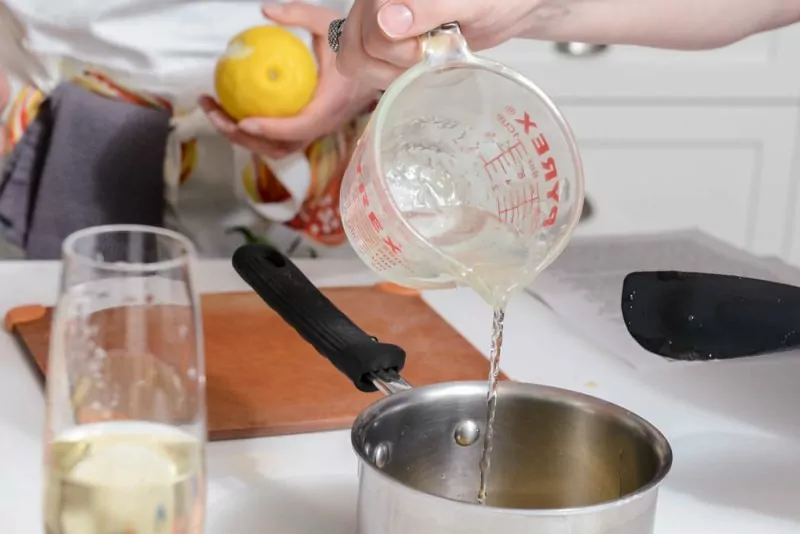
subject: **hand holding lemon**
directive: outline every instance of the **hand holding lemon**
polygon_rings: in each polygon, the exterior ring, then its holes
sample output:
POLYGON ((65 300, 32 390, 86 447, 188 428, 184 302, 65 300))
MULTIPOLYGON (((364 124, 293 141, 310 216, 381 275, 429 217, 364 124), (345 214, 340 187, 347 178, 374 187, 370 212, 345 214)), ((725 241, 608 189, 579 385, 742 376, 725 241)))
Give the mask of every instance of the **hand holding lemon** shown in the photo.
POLYGON ((266 4, 263 9, 264 14, 278 25, 253 27, 234 37, 217 65, 215 80, 218 102, 208 96, 201 98, 200 103, 212 124, 232 142, 264 156, 279 158, 303 149, 317 138, 337 130, 366 108, 377 96, 377 91, 341 75, 336 69, 336 58, 327 45, 327 30, 331 21, 342 16, 333 10, 300 2, 291 2, 284 4, 266 4), (303 42, 284 27, 300 27, 312 33, 316 58, 303 42))

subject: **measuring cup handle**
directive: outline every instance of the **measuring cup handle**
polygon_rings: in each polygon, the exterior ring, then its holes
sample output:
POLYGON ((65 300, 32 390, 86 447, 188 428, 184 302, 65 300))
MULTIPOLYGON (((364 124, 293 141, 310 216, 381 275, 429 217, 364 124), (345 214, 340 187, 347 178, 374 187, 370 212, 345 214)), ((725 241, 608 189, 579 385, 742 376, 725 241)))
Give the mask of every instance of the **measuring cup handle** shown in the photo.
POLYGON ((232 258, 233 267, 242 279, 282 318, 322 355, 353 382, 360 391, 370 392, 377 391, 371 377, 387 373, 399 373, 405 365, 405 351, 397 346, 380 342, 363 331, 335 306, 288 258, 275 248, 261 244, 248 244, 237 249, 232 258))

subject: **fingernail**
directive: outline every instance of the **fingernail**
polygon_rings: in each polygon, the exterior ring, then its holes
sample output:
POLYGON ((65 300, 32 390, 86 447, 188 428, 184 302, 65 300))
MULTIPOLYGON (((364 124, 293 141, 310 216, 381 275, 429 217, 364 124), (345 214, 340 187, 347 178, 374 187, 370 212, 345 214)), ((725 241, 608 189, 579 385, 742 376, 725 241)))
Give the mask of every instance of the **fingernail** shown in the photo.
POLYGON ((261 126, 258 121, 253 121, 245 119, 238 124, 239 129, 249 134, 254 135, 260 135, 263 131, 261 126))
POLYGON ((382 7, 378 14, 378 22, 381 28, 388 37, 401 37, 407 35, 413 24, 413 14, 409 8, 402 4, 392 4, 382 7))

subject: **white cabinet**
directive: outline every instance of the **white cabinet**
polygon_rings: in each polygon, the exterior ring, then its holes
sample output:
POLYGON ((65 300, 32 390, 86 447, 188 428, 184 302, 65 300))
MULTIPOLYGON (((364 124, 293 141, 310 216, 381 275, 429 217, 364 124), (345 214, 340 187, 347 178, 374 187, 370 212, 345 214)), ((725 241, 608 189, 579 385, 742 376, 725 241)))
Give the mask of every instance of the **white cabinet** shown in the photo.
POLYGON ((588 195, 594 204, 595 216, 582 231, 586 233, 626 233, 664 231, 697 227, 733 244, 762 254, 781 254, 792 204, 786 194, 791 188, 791 171, 794 154, 794 136, 798 113, 796 108, 673 106, 564 106, 563 111, 573 127, 583 155, 588 195))
POLYGON ((792 203, 793 210, 790 214, 787 224, 789 231, 784 242, 784 250, 786 250, 784 257, 791 263, 800 267, 800 157, 796 157, 794 176, 795 176, 794 187, 788 200, 792 203))
POLYGON ((484 53, 511 66, 528 76, 554 97, 562 101, 579 100, 597 102, 616 100, 627 102, 634 100, 705 100, 755 100, 774 105, 778 103, 796 104, 800 91, 800 24, 782 29, 757 35, 725 48, 705 51, 679 51, 612 45, 600 54, 584 57, 572 57, 558 51, 554 43, 514 40, 484 53))
POLYGON ((596 216, 579 231, 586 234, 634 233, 699 227, 717 237, 758 254, 776 254, 800 266, 800 25, 755 36, 721 50, 684 52, 615 45, 598 54, 581 57, 565 56, 553 43, 514 41, 485 53, 525 73, 553 97, 572 126, 579 141, 584 160, 588 194, 594 205, 596 216))

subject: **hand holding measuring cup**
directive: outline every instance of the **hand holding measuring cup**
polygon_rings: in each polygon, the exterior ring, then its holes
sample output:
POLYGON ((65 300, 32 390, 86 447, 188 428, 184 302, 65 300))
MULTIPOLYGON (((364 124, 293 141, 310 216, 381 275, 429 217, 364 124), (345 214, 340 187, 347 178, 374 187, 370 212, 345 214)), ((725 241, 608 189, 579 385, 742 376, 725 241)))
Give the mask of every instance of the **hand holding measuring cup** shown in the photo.
POLYGON ((493 47, 517 35, 533 22, 537 5, 541 3, 528 0, 507 0, 499 4, 469 0, 458 2, 434 2, 423 0, 380 1, 374 0, 355 0, 340 38, 340 48, 337 59, 337 68, 345 75, 357 78, 378 87, 384 88, 407 69, 420 61, 420 49, 418 36, 451 21, 458 20, 462 30, 472 50, 481 50, 493 47))
MULTIPOLYGON (((384 278, 399 284, 421 289, 469 285, 491 304, 497 306, 510 292, 531 282, 565 248, 581 215, 584 191, 582 168, 575 141, 567 124, 551 100, 533 82, 501 64, 473 55, 456 23, 448 23, 430 32, 420 41, 424 59, 389 86, 357 146, 342 183, 340 206, 345 233, 362 260, 384 278)), ((342 22, 331 24, 330 44, 336 50, 342 22)))

